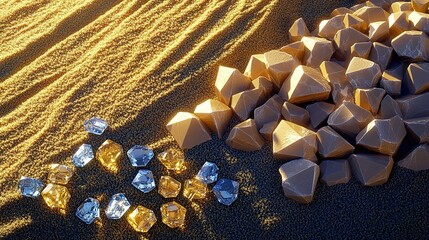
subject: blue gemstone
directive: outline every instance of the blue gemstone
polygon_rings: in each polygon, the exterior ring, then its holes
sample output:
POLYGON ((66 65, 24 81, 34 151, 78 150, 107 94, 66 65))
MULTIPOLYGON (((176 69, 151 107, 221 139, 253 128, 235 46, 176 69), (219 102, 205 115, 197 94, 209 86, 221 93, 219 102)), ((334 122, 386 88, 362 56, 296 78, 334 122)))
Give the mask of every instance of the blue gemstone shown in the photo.
POLYGON ((132 182, 133 187, 134 186, 141 191, 145 193, 147 193, 151 191, 151 190, 155 188, 155 181, 152 172, 149 170, 141 169, 143 170, 140 170, 132 182))
POLYGON ((199 180, 207 184, 213 183, 217 181, 219 168, 218 168, 216 164, 211 162, 205 162, 204 164, 198 173, 196 177, 199 180))
POLYGON ((91 198, 87 198, 78 208, 76 212, 76 216, 80 219, 87 224, 90 224, 99 217, 99 202, 97 199, 91 198))
POLYGON ((123 193, 119 193, 114 195, 113 195, 105 211, 107 218, 112 219, 120 219, 127 211, 130 207, 130 203, 129 202, 123 193))
POLYGON ((238 195, 239 187, 239 183, 235 181, 221 178, 216 184, 213 188, 213 191, 215 195, 220 203, 226 205, 230 205, 237 199, 238 195))
POLYGON ((153 157, 154 156, 154 152, 153 151, 150 147, 146 146, 135 145, 135 146, 128 150, 127 154, 129 158, 132 165, 132 166, 137 167, 142 167, 146 166, 153 157))
POLYGON ((73 156, 72 159, 73 162, 75 166, 79 167, 83 167, 84 166, 94 158, 94 154, 91 145, 87 144, 82 144, 73 156))
POLYGON ((98 135, 101 135, 105 130, 108 126, 108 123, 104 120, 96 117, 92 117, 91 119, 85 121, 84 126, 85 130, 90 133, 98 135))
POLYGON ((18 187, 20 191, 22 196, 28 197, 35 198, 39 196, 43 187, 43 182, 38 179, 26 177, 22 176, 24 177, 21 177, 19 182, 18 187))

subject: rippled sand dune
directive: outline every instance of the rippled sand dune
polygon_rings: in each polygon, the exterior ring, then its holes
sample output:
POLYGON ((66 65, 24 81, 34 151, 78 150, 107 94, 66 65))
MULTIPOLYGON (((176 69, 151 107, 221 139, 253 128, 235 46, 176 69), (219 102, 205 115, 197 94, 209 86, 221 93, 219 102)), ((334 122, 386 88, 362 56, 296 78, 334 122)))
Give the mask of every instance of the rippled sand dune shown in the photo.
MULTIPOLYGON (((281 47, 287 43, 287 29, 295 19, 302 16, 312 26, 336 7, 353 5, 354 1, 258 0, 211 1, 205 0, 161 1, 77 0, 12 0, 0 2, 0 190, 0 236, 13 239, 40 238, 140 238, 144 237, 164 239, 179 238, 242 238, 246 236, 298 236, 309 237, 324 228, 319 213, 333 220, 350 221, 348 215, 369 217, 372 222, 381 222, 376 215, 364 211, 364 205, 356 206, 346 196, 358 196, 373 207, 384 207, 370 202, 374 199, 385 200, 413 183, 415 194, 420 192, 429 178, 427 174, 414 175, 397 171, 393 174, 391 184, 376 190, 364 190, 356 184, 327 189, 322 186, 318 188, 320 199, 310 206, 298 206, 282 196, 279 177, 277 171, 279 164, 272 159, 268 145, 263 151, 251 154, 232 150, 221 140, 213 140, 187 152, 192 161, 187 172, 175 177, 182 181, 193 176, 205 160, 218 162, 222 176, 239 180, 242 185, 239 201, 229 208, 222 206, 212 197, 205 201, 191 204, 181 196, 177 200, 188 208, 187 224, 184 230, 172 230, 162 224, 158 208, 166 201, 154 191, 143 195, 129 184, 137 171, 124 158, 117 174, 106 171, 96 161, 77 171, 68 187, 72 195, 66 215, 61 215, 47 208, 41 199, 21 199, 16 187, 20 176, 40 177, 45 180, 49 163, 71 164, 70 157, 80 144, 87 142, 97 147, 107 138, 117 141, 127 149, 135 144, 149 144, 157 153, 176 144, 164 127, 174 113, 180 110, 191 111, 197 103, 214 96, 213 86, 218 65, 226 65, 243 70, 250 55, 281 47), (159 221, 148 235, 136 234, 125 220, 109 221, 103 216, 97 224, 86 226, 74 216, 75 209, 87 196, 99 197, 104 208, 110 196, 118 192, 126 193, 133 205, 143 205, 155 210, 159 221), (90 136, 83 130, 83 121, 94 115, 107 119, 110 125, 109 131, 100 137, 90 136), (308 230, 297 230, 297 225, 308 230)), ((168 174, 157 161, 153 160, 149 167, 157 177, 168 174)), ((398 210, 385 207, 385 218, 392 217, 398 210)), ((409 198, 405 197, 394 202, 399 209, 409 198)), ((410 225, 419 225, 406 218, 410 225)))

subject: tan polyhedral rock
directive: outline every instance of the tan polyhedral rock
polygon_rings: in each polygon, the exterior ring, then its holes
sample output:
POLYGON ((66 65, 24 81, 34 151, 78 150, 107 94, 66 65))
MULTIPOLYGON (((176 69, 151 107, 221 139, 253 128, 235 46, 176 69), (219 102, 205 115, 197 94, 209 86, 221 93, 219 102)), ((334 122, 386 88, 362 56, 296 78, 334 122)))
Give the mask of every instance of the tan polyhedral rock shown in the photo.
POLYGON ((350 49, 350 53, 347 53, 347 58, 346 56, 347 63, 351 63, 350 62, 353 57, 357 57, 367 59, 369 58, 372 48, 372 45, 374 45, 370 42, 360 42, 352 45, 350 49))
POLYGON ((293 23, 289 30, 289 38, 290 42, 300 41, 301 40, 303 36, 309 36, 310 34, 306 24, 302 18, 299 18, 293 23))
POLYGON ((412 12, 411 12, 408 17, 409 21, 411 22, 415 29, 420 30, 426 33, 427 34, 429 34, 429 15, 428 13, 412 12))
POLYGON ((406 120, 404 122, 408 131, 408 133, 416 139, 420 143, 425 143, 429 142, 429 117, 421 117, 423 118, 418 118, 406 120))
POLYGON ((272 122, 264 124, 262 128, 259 131, 261 135, 264 139, 268 141, 272 141, 273 138, 272 137, 273 133, 276 128, 278 124, 277 120, 272 122))
POLYGON ((268 70, 266 68, 264 54, 255 54, 257 55, 252 55, 249 61, 245 70, 244 74, 252 79, 254 79, 260 76, 264 77, 269 78, 268 70))
POLYGON ((215 85, 216 94, 220 101, 229 106, 232 95, 245 90, 249 87, 250 83, 250 79, 244 75, 239 71, 237 69, 220 66, 218 72, 216 80, 215 85))
POLYGON ((319 68, 321 72, 323 77, 329 82, 332 83, 336 83, 338 82, 343 83, 347 82, 347 79, 345 74, 346 70, 346 69, 337 63, 335 62, 329 61, 326 61, 322 62, 319 68))
POLYGON ((327 20, 322 20, 319 26, 318 36, 325 38, 332 41, 337 31, 341 29, 345 28, 344 21, 343 23, 344 15, 339 15, 327 20))
POLYGON ((284 46, 280 49, 280 50, 293 56, 299 60, 302 61, 304 56, 305 49, 304 45, 301 41, 297 41, 284 46))
POLYGON ((413 11, 413 10, 412 6, 410 2, 395 2, 391 4, 390 12, 404 12, 413 11))
POLYGON ((332 186, 338 184, 343 184, 348 183, 351 177, 351 170, 348 161, 345 159, 337 159, 335 160, 326 160, 322 161, 319 165, 320 169, 320 181, 328 186, 332 186))
POLYGON ((336 105, 325 102, 317 102, 312 104, 307 105, 306 109, 308 112, 310 116, 310 120, 311 124, 315 129, 319 127, 322 123, 324 123, 330 114, 334 111, 336 105))
POLYGON ((208 130, 202 121, 194 114, 186 112, 178 112, 170 121, 166 126, 167 129, 174 138, 178 144, 180 148, 184 149, 188 149, 207 141, 212 139, 208 130))
POLYGON ((409 154, 403 159, 398 162, 398 166, 409 169, 415 171, 429 170, 429 143, 424 143, 426 144, 422 144, 417 147, 409 154))
POLYGON ((359 3, 361 4, 357 4, 349 8, 353 11, 353 13, 358 10, 362 8, 368 6, 364 3, 359 3))
POLYGON ((282 186, 285 196, 294 200, 300 203, 306 204, 311 202, 313 199, 315 190, 320 174, 320 170, 318 165, 308 160, 304 159, 298 159, 286 163, 281 166, 279 170, 282 180, 282 186))
POLYGON ((268 52, 264 53, 265 60, 267 69, 275 88, 279 89, 284 81, 289 75, 300 63, 298 59, 287 53, 283 52, 279 50, 273 50, 268 52))
POLYGON ((210 99, 200 104, 195 108, 194 113, 212 132, 216 133, 219 138, 221 138, 225 132, 228 125, 230 121, 232 115, 232 111, 228 106, 221 102, 213 99, 210 99))
POLYGON ((356 43, 363 42, 368 42, 369 40, 368 36, 367 36, 359 31, 351 27, 346 28, 342 29, 341 30, 337 32, 334 38, 334 41, 336 49, 336 54, 335 54, 338 59, 342 60, 346 58, 347 54, 350 50, 351 46, 356 43))
POLYGON ((270 122, 277 121, 281 118, 281 109, 284 102, 284 100, 278 95, 274 95, 269 99, 262 105, 254 110, 254 119, 259 130, 263 125, 270 122))
POLYGON ((338 15, 353 14, 351 13, 355 12, 345 7, 340 7, 335 9, 331 12, 330 17, 334 17, 338 15))
POLYGON ((365 109, 360 107, 355 104, 351 102, 345 102, 340 106, 329 116, 328 121, 328 125, 338 132, 350 137, 353 138, 373 120, 373 117, 371 113, 365 109))
POLYGON ((389 33, 393 36, 397 36, 403 32, 409 30, 410 30, 410 25, 409 21, 407 17, 407 13, 403 12, 395 12, 391 14, 388 19, 389 29, 389 33))
POLYGON ((395 101, 398 103, 404 118, 405 119, 409 119, 429 116, 429 92, 418 95, 411 95, 400 98, 395 101))
POLYGON ((392 96, 399 96, 401 93, 401 88, 404 72, 402 63, 395 65, 384 71, 380 80, 380 86, 384 89, 386 90, 387 94, 391 95, 392 96))
POLYGON ((337 158, 346 157, 352 153, 355 149, 353 145, 352 145, 340 135, 333 129, 329 126, 325 126, 317 131, 318 153, 324 158, 337 158))
POLYGON ((317 161, 316 154, 317 150, 317 146, 316 133, 306 128, 291 122, 286 121, 282 120, 278 125, 273 134, 273 153, 275 158, 281 160, 290 160, 298 158, 303 158, 308 159, 315 162, 317 161))
POLYGON ((343 82, 332 83, 331 81, 331 93, 332 99, 337 107, 338 106, 340 105, 344 102, 354 102, 353 87, 348 82, 342 83, 343 82))
POLYGON ((396 116, 402 117, 402 113, 398 103, 389 95, 386 95, 381 102, 377 118, 386 119, 396 116))
POLYGON ((361 58, 353 57, 346 71, 346 75, 350 83, 354 89, 360 88, 363 89, 371 88, 377 86, 379 80, 381 76, 381 70, 378 64, 372 61, 361 58))
POLYGON ((291 103, 297 104, 315 101, 323 101, 329 98, 331 88, 328 82, 322 75, 319 70, 306 66, 301 65, 296 68, 282 86, 279 92, 280 96, 291 103))
POLYGON ((356 89, 355 94, 355 104, 369 111, 375 116, 378 112, 381 102, 383 99, 386 92, 384 89, 380 88, 373 88, 369 89, 356 89))
POLYGON ((427 12, 427 11, 429 7, 429 0, 411 0, 411 3, 414 10, 418 12, 427 12))
POLYGON ((354 12, 354 16, 355 15, 363 20, 369 24, 375 22, 383 21, 387 21, 389 15, 383 8, 377 7, 363 7, 354 12))
POLYGON ((364 33, 367 31, 368 27, 368 23, 367 23, 362 19, 352 14, 347 13, 344 17, 343 21, 344 25, 344 28, 346 28, 350 27, 355 29, 363 33, 364 33))
POLYGON ((374 22, 369 24, 369 36, 370 40, 374 42, 379 41, 379 42, 383 41, 387 39, 389 35, 389 25, 387 21, 380 21, 378 22, 374 22))
POLYGON ((420 62, 422 63, 411 63, 407 69, 406 83, 408 92, 412 94, 419 94, 429 90, 429 63, 425 62, 420 62))
POLYGON ((227 144, 232 148, 244 151, 253 151, 260 150, 264 144, 264 140, 259 133, 254 120, 253 119, 249 119, 245 121, 236 125, 231 131, 226 141, 227 144))
POLYGON ((263 97, 263 91, 260 89, 253 89, 249 90, 246 90, 233 95, 231 99, 231 108, 233 111, 235 116, 241 121, 248 119, 255 109, 260 101, 263 97))
POLYGON ((283 117, 286 121, 289 121, 305 127, 307 127, 310 123, 310 116, 307 110, 286 101, 283 105, 281 111, 281 113, 283 117))
POLYGON ((376 6, 381 7, 386 10, 390 10, 389 9, 393 1, 397 1, 395 0, 370 0, 366 2, 368 6, 376 6))
POLYGON ((388 119, 376 119, 369 123, 367 127, 362 130, 356 137, 356 144, 364 147, 372 151, 387 155, 394 155, 402 142, 406 135, 406 131, 403 120, 398 116, 388 119))
POLYGON ((350 166, 355 177, 359 182, 366 186, 375 186, 383 184, 387 182, 390 176, 393 166, 393 160, 391 156, 382 155, 378 154, 352 154, 348 159, 350 166))
POLYGON ((396 37, 392 40, 391 44, 397 54, 401 57, 405 57, 409 58, 414 61, 422 61, 429 60, 429 38, 424 32, 418 31, 405 31, 396 37))
POLYGON ((373 45, 369 59, 370 60, 376 63, 380 66, 381 71, 387 70, 386 69, 391 61, 392 58, 393 48, 377 42, 374 42, 373 45))
POLYGON ((273 89, 273 83, 266 78, 266 77, 261 76, 259 77, 258 77, 251 82, 251 87, 255 88, 256 89, 261 89, 263 94, 262 100, 263 102, 259 102, 258 105, 261 104, 266 101, 269 97, 271 97, 273 89))
POLYGON ((324 61, 329 61, 332 56, 335 50, 333 45, 332 42, 323 38, 313 37, 304 37, 303 36, 302 41, 305 47, 305 50, 303 59, 303 63, 308 66, 316 68, 317 67, 324 61))

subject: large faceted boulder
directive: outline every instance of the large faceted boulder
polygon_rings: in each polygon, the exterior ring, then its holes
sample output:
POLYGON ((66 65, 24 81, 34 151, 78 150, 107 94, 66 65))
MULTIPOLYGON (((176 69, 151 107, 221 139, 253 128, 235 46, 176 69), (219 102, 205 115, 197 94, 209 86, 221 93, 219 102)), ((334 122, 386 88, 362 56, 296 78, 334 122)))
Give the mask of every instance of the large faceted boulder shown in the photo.
POLYGON ((253 119, 249 119, 245 121, 236 125, 231 131, 226 141, 227 144, 232 148, 244 151, 253 151, 260 150, 265 142, 259 133, 255 123, 253 119))
POLYGON ((350 48, 350 52, 347 52, 346 61, 348 63, 355 57, 357 57, 365 59, 369 59, 370 54, 372 49, 373 44, 370 42, 360 42, 353 44, 350 48))
POLYGON ((395 65, 384 71, 380 80, 380 86, 384 89, 385 89, 386 93, 392 96, 399 96, 401 93, 402 86, 402 81, 404 74, 404 68, 402 63, 395 65))
POLYGON ((413 137, 420 143, 425 143, 429 142, 429 117, 421 117, 423 118, 418 118, 406 120, 404 122, 406 126, 408 133, 413 137))
POLYGON ((397 99, 396 102, 398 103, 404 118, 405 119, 409 119, 429 116, 429 92, 428 92, 418 95, 411 95, 397 99))
POLYGON ((373 47, 370 54, 369 59, 370 60, 376 63, 380 66, 381 71, 387 70, 386 69, 390 63, 392 58, 393 48, 377 42, 375 42, 374 44, 373 42, 373 47))
POLYGON ((409 30, 411 30, 409 21, 407 17, 407 13, 403 12, 395 12, 391 14, 388 19, 389 28, 389 32, 391 35, 392 36, 397 36, 403 32, 409 30))
POLYGON ((324 77, 329 83, 331 87, 331 93, 332 99, 336 105, 340 105, 345 101, 353 101, 353 91, 352 87, 347 80, 345 73, 346 69, 337 63, 330 61, 324 61, 319 67, 324 77))
POLYGON ((337 158, 346 157, 352 153, 355 149, 353 145, 352 145, 334 130, 330 126, 325 126, 317 131, 318 153, 324 158, 337 158))
POLYGON ((409 2, 395 2, 391 4, 390 11, 395 13, 398 12, 409 12, 413 11, 412 4, 409 2))
POLYGON ((394 117, 389 119, 376 119, 369 123, 367 127, 362 130, 356 137, 356 144, 364 147, 372 151, 387 155, 394 155, 402 142, 406 135, 406 130, 403 121, 398 115, 394 117))
POLYGON ((355 43, 364 42, 368 42, 369 40, 368 36, 367 36, 359 31, 351 27, 349 27, 341 30, 337 32, 334 38, 334 41, 336 49, 336 57, 340 59, 345 59, 345 58, 347 54, 350 50, 351 46, 355 44, 355 43))
POLYGON ((281 112, 282 115, 285 120, 291 122, 295 123, 302 126, 306 127, 309 125, 310 121, 310 116, 307 110, 288 102, 285 102, 282 107, 281 112))
POLYGON ((284 100, 278 95, 274 95, 269 99, 262 105, 254 110, 254 119, 258 129, 262 128, 263 125, 267 123, 275 121, 277 122, 280 120, 281 116, 281 109, 284 102, 284 100))
POLYGON ((429 5, 429 1, 427 0, 411 0, 411 4, 414 10, 418 12, 423 12, 423 13, 428 11, 429 5))
POLYGON ((264 54, 265 61, 267 69, 275 88, 279 89, 284 81, 289 75, 300 63, 300 61, 291 55, 287 53, 283 52, 279 50, 273 50, 264 54))
POLYGON ((272 122, 264 124, 262 128, 259 131, 262 137, 266 140, 271 142, 273 138, 273 133, 276 128, 277 128, 278 124, 277 120, 272 122))
POLYGON ((346 28, 350 27, 355 29, 363 33, 364 33, 367 31, 368 25, 364 20, 350 13, 346 13, 343 20, 344 26, 344 28, 346 28))
POLYGON ((402 117, 403 116, 399 105, 390 95, 386 95, 383 99, 380 105, 380 106, 377 118, 386 119, 396 116, 402 117))
POLYGON ((338 184, 343 184, 348 183, 351 177, 351 172, 349 164, 347 160, 345 159, 338 159, 334 160, 326 160, 322 161, 319 165, 320 169, 320 181, 328 186, 332 186, 338 184))
POLYGON ((231 108, 233 111, 235 116, 241 121, 243 121, 249 118, 260 101, 263 97, 263 91, 260 89, 253 89, 249 90, 246 90, 233 95, 231 99, 231 108))
POLYGON ((354 57, 351 61, 346 71, 346 75, 350 83, 354 89, 360 88, 365 89, 376 87, 382 74, 380 68, 378 64, 366 59, 354 57))
POLYGON ((383 9, 379 7, 370 7, 364 6, 366 7, 363 7, 354 12, 355 13, 353 14, 362 19, 369 24, 375 22, 382 21, 386 21, 388 18, 389 14, 383 9))
POLYGON ((401 57, 409 58, 413 61, 425 61, 429 60, 429 38, 424 32, 418 31, 405 31, 396 37, 392 40, 391 44, 397 54, 401 57))
POLYGON ((264 54, 254 54, 256 55, 252 55, 245 70, 244 75, 245 75, 251 78, 249 79, 254 79, 260 76, 264 77, 269 78, 269 75, 267 70, 266 67, 265 61, 264 54))
POLYGON ((335 36, 336 32, 344 28, 345 26, 343 21, 344 17, 344 15, 339 15, 327 20, 322 20, 320 24, 319 25, 319 30, 318 35, 323 38, 325 38, 329 40, 333 40, 334 36, 335 36))
POLYGON ((352 154, 348 159, 350 165, 352 170, 353 174, 357 180, 365 186, 375 186, 383 184, 387 182, 390 176, 393 166, 393 160, 391 156, 375 154, 352 154))
POLYGON ((427 62, 423 62, 419 63, 411 63, 407 69, 406 81, 407 89, 408 90, 405 90, 411 94, 419 94, 429 90, 429 63, 427 62))
POLYGON ((381 88, 373 88, 369 89, 356 89, 355 94, 355 104, 369 111, 374 115, 378 113, 381 102, 385 95, 385 90, 381 88))
POLYGON ((289 38, 290 42, 294 42, 299 41, 305 36, 309 36, 310 34, 310 33, 305 22, 302 18, 299 18, 293 23, 289 30, 289 38))
POLYGON ((315 101, 323 101, 329 98, 331 88, 328 82, 322 75, 319 70, 306 66, 301 65, 295 69, 288 79, 284 82, 279 92, 280 96, 291 103, 297 104, 315 101))
POLYGON ((398 162, 398 166, 405 168, 410 169, 414 171, 429 170, 429 145, 428 143, 424 143, 415 148, 414 150, 403 159, 398 162))
POLYGON ((324 102, 318 102, 311 104, 307 105, 306 109, 308 112, 310 116, 310 120, 311 124, 314 129, 319 128, 326 120, 330 114, 334 111, 335 107, 335 105, 330 103, 324 102))
POLYGON ((387 21, 382 21, 378 22, 374 22, 369 24, 369 37, 372 42, 376 42, 378 41, 380 42, 386 40, 389 36, 389 26, 387 21))
POLYGON ((298 59, 300 61, 302 61, 304 56, 305 49, 304 45, 301 41, 297 41, 284 46, 279 50, 282 51, 291 55, 298 59))
POLYGON ((333 45, 332 42, 323 38, 313 37, 304 37, 303 36, 302 41, 305 47, 303 62, 306 65, 310 67, 317 68, 324 61, 326 61, 331 60, 330 59, 333 54, 335 50, 333 45))
POLYGON ((291 122, 286 121, 282 120, 278 125, 273 134, 273 153, 275 158, 281 160, 290 160, 298 158, 304 158, 316 162, 317 160, 315 155, 317 151, 317 137, 316 133, 306 128, 291 122))
POLYGON ((232 111, 228 106, 221 102, 213 99, 210 99, 200 104, 195 108, 194 113, 212 132, 216 133, 219 138, 221 138, 225 132, 230 120, 232 115, 232 111))
POLYGON ((262 90, 263 96, 260 102, 258 102, 258 105, 262 104, 268 100, 271 97, 273 89, 273 83, 266 78, 266 77, 261 76, 256 78, 251 82, 251 87, 253 88, 262 90))
POLYGON ((216 95, 221 101, 229 106, 232 95, 245 90, 249 87, 250 83, 250 79, 244 75, 236 69, 222 66, 220 66, 218 72, 215 84, 216 95))
POLYGON ((285 196, 294 200, 300 203, 306 204, 312 202, 315 190, 318 180, 320 172, 319 166, 311 161, 304 159, 298 159, 286 163, 281 166, 279 170, 282 180, 282 185, 285 196))

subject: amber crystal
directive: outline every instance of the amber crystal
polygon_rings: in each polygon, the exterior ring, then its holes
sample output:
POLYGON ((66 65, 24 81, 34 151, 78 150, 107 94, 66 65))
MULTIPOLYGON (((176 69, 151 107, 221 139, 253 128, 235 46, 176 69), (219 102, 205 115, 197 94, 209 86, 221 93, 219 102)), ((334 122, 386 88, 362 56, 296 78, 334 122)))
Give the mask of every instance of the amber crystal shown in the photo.
POLYGON ((64 165, 54 164, 53 163, 50 167, 50 171, 48 175, 48 178, 49 182, 57 184, 62 184, 64 185, 68 183, 73 174, 73 169, 64 165))
POLYGON ((174 201, 162 205, 160 209, 162 217, 162 222, 168 226, 172 228, 182 227, 184 225, 186 216, 186 208, 174 201))
POLYGON ((199 199, 205 199, 208 188, 207 190, 207 185, 197 179, 187 179, 189 180, 185 180, 184 185, 183 195, 190 200, 199 199))
POLYGON ((49 183, 42 192, 41 194, 45 202, 50 208, 54 209, 58 209, 62 210, 66 209, 68 203, 71 196, 67 188, 64 186, 49 183))
POLYGON ((165 198, 170 198, 177 197, 178 193, 179 194, 181 187, 181 183, 175 179, 169 176, 162 176, 159 181, 158 188, 158 193, 164 197, 165 198))
POLYGON ((96 153, 96 157, 101 164, 105 167, 110 170, 117 171, 118 160, 122 157, 123 153, 123 149, 122 146, 117 143, 113 141, 108 139, 99 147, 96 153))
POLYGON ((127 216, 127 220, 130 225, 138 232, 148 232, 152 226, 156 223, 157 219, 153 211, 142 206, 137 206, 137 208, 127 216))
POLYGON ((159 154, 158 157, 159 161, 168 169, 166 170, 172 170, 178 172, 180 172, 186 169, 186 165, 185 165, 183 152, 173 149, 169 149, 159 154))

